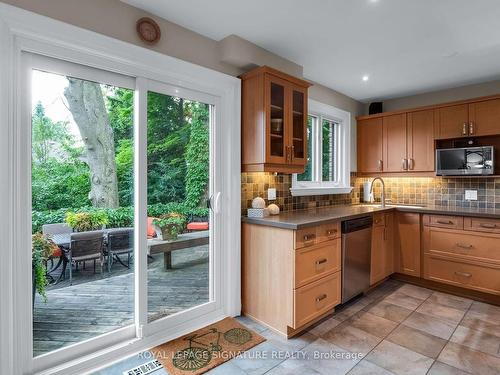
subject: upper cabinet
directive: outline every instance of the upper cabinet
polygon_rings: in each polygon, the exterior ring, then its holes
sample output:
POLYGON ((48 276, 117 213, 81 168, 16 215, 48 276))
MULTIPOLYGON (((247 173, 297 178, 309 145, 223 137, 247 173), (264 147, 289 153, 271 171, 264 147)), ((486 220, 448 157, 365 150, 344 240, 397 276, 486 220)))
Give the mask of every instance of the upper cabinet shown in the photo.
POLYGON ((437 139, 443 139, 475 136, 500 135, 500 99, 490 99, 458 105, 444 107, 436 109, 438 125, 437 139))
POLYGON ((425 110, 421 111, 411 112, 407 114, 407 131, 408 135, 407 140, 408 170, 415 172, 423 172, 434 171, 435 167, 434 137, 435 129, 435 124, 434 119, 435 115, 434 110, 425 110))
POLYGON ((383 172, 400 172, 407 169, 407 134, 406 114, 398 114, 394 115, 383 117, 383 167, 383 172))
POLYGON ((358 147, 357 151, 358 159, 358 171, 367 173, 378 172, 383 172, 383 118, 371 118, 373 119, 358 120, 357 125, 358 147))
POLYGON ((307 91, 310 83, 268 67, 260 67, 242 75, 242 171, 259 171, 293 173, 303 173, 307 161, 307 91))

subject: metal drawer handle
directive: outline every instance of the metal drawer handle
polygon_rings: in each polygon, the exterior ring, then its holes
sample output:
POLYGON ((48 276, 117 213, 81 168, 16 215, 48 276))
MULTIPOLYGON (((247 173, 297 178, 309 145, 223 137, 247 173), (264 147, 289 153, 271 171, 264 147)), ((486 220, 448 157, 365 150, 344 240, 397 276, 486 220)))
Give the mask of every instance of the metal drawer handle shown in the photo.
POLYGON ((326 231, 327 235, 331 236, 329 235, 333 235, 337 233, 337 230, 336 229, 330 230, 332 229, 328 230, 327 229, 327 233, 326 231))
POLYGON ((445 221, 446 220, 437 220, 436 223, 441 224, 447 225, 451 225, 454 224, 453 221, 449 220, 445 221))
POLYGON ((457 243, 456 246, 462 248, 466 249, 470 249, 474 247, 470 244, 457 243))
POLYGON ((316 261, 316 265, 318 266, 327 262, 327 259, 323 258, 325 259, 323 259, 316 261))
POLYGON ((316 298, 316 302, 318 303, 327 298, 327 294, 324 294, 320 295, 320 296, 316 298))
POLYGON ((315 234, 307 234, 303 236, 303 240, 306 241, 311 241, 315 239, 315 234))
POLYGON ((496 224, 480 223, 480 227, 491 229, 493 229, 497 228, 497 225, 496 224))
POLYGON ((457 271, 454 273, 459 276, 467 277, 471 277, 473 275, 470 273, 463 272, 457 271))

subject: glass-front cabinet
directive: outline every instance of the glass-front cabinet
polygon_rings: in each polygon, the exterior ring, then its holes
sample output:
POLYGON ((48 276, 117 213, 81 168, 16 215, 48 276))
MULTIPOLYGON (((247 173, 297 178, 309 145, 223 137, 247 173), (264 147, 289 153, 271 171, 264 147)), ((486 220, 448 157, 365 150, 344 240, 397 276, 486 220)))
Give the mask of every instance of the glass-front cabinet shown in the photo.
POLYGON ((307 91, 310 83, 268 67, 260 67, 242 75, 242 171, 259 171, 293 173, 303 173, 307 161, 307 91))

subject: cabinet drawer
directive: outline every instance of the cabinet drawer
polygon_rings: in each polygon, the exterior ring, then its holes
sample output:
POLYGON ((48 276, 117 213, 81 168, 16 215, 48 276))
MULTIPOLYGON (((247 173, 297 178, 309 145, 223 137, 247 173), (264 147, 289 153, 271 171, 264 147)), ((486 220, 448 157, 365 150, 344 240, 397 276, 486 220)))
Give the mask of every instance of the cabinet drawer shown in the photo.
POLYGON ((424 215, 423 221, 424 225, 436 227, 456 229, 463 229, 463 217, 456 216, 436 215, 424 215))
POLYGON ((424 233, 425 239, 424 252, 431 253, 447 256, 451 256, 463 258, 463 261, 470 260, 499 263, 500 265, 500 236, 494 234, 480 233, 472 233, 463 231, 449 230, 438 228, 425 228, 424 233))
POLYGON ((492 267, 479 265, 468 264, 435 257, 426 253, 424 257, 424 278, 426 279, 489 293, 500 295, 500 269, 492 267))
POLYGON ((473 218, 467 217, 464 220, 464 230, 470 230, 484 232, 496 233, 500 234, 500 219, 477 218, 473 218))
POLYGON ((341 239, 335 239, 335 240, 324 242, 313 247, 306 247, 295 251, 295 287, 297 288, 314 281, 330 273, 339 271, 341 267, 341 239))
POLYGON ((317 242, 321 242, 328 241, 334 239, 339 238, 341 234, 340 231, 340 222, 333 222, 335 223, 330 223, 321 225, 316 228, 317 242))
POLYGON ((295 248, 297 249, 305 247, 307 247, 315 245, 318 241, 317 231, 318 227, 310 227, 301 229, 295 231, 295 248))
POLYGON ((295 290, 294 293, 294 317, 293 321, 294 325, 292 328, 296 329, 302 326, 328 311, 340 303, 341 299, 341 272, 337 272, 295 290))
POLYGON ((380 213, 378 214, 374 214, 373 219, 373 226, 385 226, 385 215, 384 213, 380 213))

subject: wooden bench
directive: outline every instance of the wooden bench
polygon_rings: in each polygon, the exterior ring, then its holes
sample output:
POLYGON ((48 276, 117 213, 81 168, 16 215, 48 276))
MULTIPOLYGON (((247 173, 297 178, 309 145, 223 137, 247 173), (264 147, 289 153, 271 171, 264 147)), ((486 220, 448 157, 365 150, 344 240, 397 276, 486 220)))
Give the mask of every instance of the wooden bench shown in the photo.
POLYGON ((172 269, 172 260, 171 253, 176 250, 205 245, 209 244, 209 231, 200 231, 189 233, 180 234, 176 240, 168 240, 148 239, 148 253, 152 255, 159 253, 164 253, 164 265, 165 269, 172 269))

